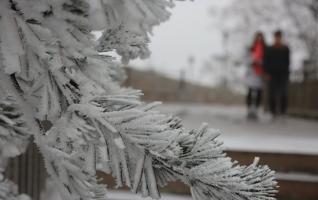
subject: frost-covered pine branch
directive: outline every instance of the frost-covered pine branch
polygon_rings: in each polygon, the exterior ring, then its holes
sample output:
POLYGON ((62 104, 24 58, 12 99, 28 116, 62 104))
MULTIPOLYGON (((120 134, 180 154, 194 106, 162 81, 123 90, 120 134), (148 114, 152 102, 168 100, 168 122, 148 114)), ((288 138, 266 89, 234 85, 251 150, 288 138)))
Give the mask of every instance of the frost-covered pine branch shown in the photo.
POLYGON ((22 115, 21 111, 19 111, 19 106, 11 96, 8 96, 0 100, 0 200, 30 200, 26 195, 19 195, 17 191, 17 186, 13 183, 3 177, 3 172, 5 167, 7 163, 7 159, 22 154, 25 150, 29 141, 30 134, 27 127, 22 115))
POLYGON ((157 199, 161 198, 158 188, 171 181, 180 180, 189 185, 194 200, 222 199, 249 200, 273 200, 276 192, 276 183, 273 177, 273 173, 267 166, 257 166, 257 159, 251 166, 241 166, 234 162, 223 153, 222 144, 216 140, 219 133, 205 125, 198 129, 189 131, 184 128, 179 119, 161 114, 155 110, 156 103, 147 104, 138 100, 142 92, 132 89, 119 87, 122 73, 115 60, 107 54, 114 49, 121 57, 124 62, 139 57, 143 58, 149 54, 148 45, 149 40, 148 36, 153 26, 168 19, 173 2, 165 0, 8 0, 0 0, 0 50, 1 54, 0 73, 1 86, 18 104, 8 104, 19 111, 15 118, 6 119, 4 129, 7 137, 0 137, 0 142, 12 142, 13 148, 20 140, 24 142, 27 137, 20 137, 20 125, 31 133, 43 156, 47 170, 65 200, 94 199, 107 199, 106 186, 100 184, 96 176, 96 171, 100 170, 115 176, 118 187, 126 185, 134 192, 157 199), (104 31, 98 42, 93 38, 92 31, 104 31), (52 127, 48 130, 44 130, 41 125, 43 121, 50 121, 52 127), (19 119, 21 115, 24 120, 22 124, 19 119))
POLYGON ((0 157, 4 158, 8 158, 17 156, 24 152, 27 146, 31 135, 27 127, 26 123, 23 119, 23 114, 18 108, 20 107, 16 103, 12 97, 9 96, 4 99, 0 100, 0 157))

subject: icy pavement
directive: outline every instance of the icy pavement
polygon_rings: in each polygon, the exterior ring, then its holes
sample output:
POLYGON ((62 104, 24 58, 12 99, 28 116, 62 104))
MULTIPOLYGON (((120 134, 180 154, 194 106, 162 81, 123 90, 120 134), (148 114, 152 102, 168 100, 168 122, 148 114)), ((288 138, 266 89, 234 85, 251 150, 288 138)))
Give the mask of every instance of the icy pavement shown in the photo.
POLYGON ((164 113, 171 113, 178 116, 183 119, 183 123, 186 128, 198 128, 203 122, 207 122, 211 128, 213 128, 221 130, 222 134, 219 138, 219 140, 223 141, 226 148, 230 150, 234 150, 260 152, 283 153, 306 154, 311 154, 318 155, 318 121, 295 118, 289 117, 283 120, 272 121, 269 115, 261 113, 258 121, 256 122, 246 120, 246 111, 244 107, 232 106, 215 106, 195 104, 163 104, 159 109, 164 113))
MULTIPOLYGON (((109 200, 152 200, 150 197, 146 198, 142 198, 141 195, 134 194, 128 191, 118 190, 109 190, 108 196, 109 200)), ((62 199, 59 194, 56 187, 52 184, 49 186, 50 188, 45 195, 44 193, 41 199, 44 200, 62 200, 62 199)), ((162 198, 159 200, 190 200, 193 199, 189 196, 180 195, 166 194, 162 194, 162 198)))
MULTIPOLYGON (((153 200, 153 199, 149 197, 147 198, 143 198, 139 195, 135 195, 128 192, 118 191, 110 191, 109 198, 113 200, 153 200)), ((159 200, 191 200, 191 197, 189 196, 175 195, 169 194, 162 194, 162 198, 159 200)))

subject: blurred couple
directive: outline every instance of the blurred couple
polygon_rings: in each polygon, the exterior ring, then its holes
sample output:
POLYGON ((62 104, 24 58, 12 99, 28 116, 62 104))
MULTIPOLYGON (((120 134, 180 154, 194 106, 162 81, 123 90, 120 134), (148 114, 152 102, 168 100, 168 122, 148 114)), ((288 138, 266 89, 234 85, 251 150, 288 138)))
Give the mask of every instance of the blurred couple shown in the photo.
POLYGON ((274 120, 277 117, 286 115, 288 103, 288 88, 289 76, 290 56, 290 52, 289 48, 285 42, 283 33, 280 29, 274 32, 274 41, 272 45, 267 45, 264 36, 263 32, 257 32, 249 51, 249 65, 246 76, 248 90, 246 99, 248 111, 247 118, 253 120, 258 120, 258 111, 261 104, 262 103, 264 83, 267 83, 268 93, 268 108, 274 120))

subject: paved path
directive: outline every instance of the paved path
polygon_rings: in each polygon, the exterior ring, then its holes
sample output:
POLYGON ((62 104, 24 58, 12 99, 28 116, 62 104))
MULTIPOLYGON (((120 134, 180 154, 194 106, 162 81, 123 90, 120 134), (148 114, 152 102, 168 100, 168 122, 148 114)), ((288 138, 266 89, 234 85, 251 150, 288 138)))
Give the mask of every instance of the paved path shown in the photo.
MULTIPOLYGON (((143 198, 139 195, 131 194, 133 193, 120 191, 111 190, 109 195, 108 195, 111 200, 153 200, 153 199, 149 197, 147 198, 143 198)), ((189 196, 178 195, 168 194, 162 194, 162 198, 159 200, 191 200, 193 199, 189 196)))
MULTIPOLYGON (((153 199, 149 197, 147 198, 142 198, 140 194, 134 194, 128 191, 118 190, 108 190, 108 194, 107 195, 109 199, 110 200, 151 200, 153 199)), ((56 187, 55 186, 52 182, 49 182, 47 188, 48 186, 47 191, 45 195, 44 193, 41 199, 44 200, 62 200, 62 199, 59 194, 56 187)), ((191 200, 193 199, 189 196, 183 195, 165 194, 161 194, 162 196, 163 197, 159 200, 191 200)))
POLYGON ((219 139, 223 141, 225 146, 226 147, 231 150, 238 150, 262 152, 282 153, 311 154, 318 155, 318 121, 301 119, 288 117, 287 119, 274 121, 271 120, 269 115, 262 113, 258 122, 253 122, 246 120, 246 112, 244 107, 226 106, 215 106, 192 104, 164 104, 159 109, 165 113, 172 113, 183 119, 186 128, 197 128, 204 122, 208 123, 210 127, 221 130, 222 134, 219 139))

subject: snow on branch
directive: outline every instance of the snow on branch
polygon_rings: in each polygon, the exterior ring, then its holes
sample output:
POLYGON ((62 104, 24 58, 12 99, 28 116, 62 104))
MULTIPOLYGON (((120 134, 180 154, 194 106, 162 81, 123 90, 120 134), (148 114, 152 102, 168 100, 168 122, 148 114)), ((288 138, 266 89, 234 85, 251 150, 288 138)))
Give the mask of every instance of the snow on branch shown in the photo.
POLYGON ((141 58, 145 58, 149 56, 150 52, 148 48, 149 41, 148 34, 151 33, 153 26, 157 25, 166 20, 170 17, 170 13, 168 9, 174 6, 173 1, 163 0, 142 0, 128 1, 106 0, 98 0, 94 1, 91 1, 92 11, 91 20, 94 21, 94 29, 102 28, 104 31, 102 36, 99 40, 99 44, 96 49, 101 52, 106 52, 114 49, 122 57, 122 61, 126 63, 130 60, 140 57, 141 58))
MULTIPOLYGON (((12 96, 6 96, 0 100, 0 199, 19 200, 31 200, 28 196, 23 194, 19 195, 18 192, 17 186, 13 183, 5 178, 4 179, 3 173, 5 168, 7 164, 8 159, 19 155, 25 152, 31 135, 30 131, 24 119, 23 114, 15 100, 12 96)), ((0 90, 3 94, 4 92, 0 90)))
POLYGON ((87 103, 70 105, 67 115, 61 119, 59 123, 48 132, 42 141, 48 141, 48 149, 46 158, 53 158, 53 162, 48 160, 55 175, 63 179, 63 186, 67 188, 68 199, 76 199, 79 191, 85 191, 81 197, 86 198, 90 191, 95 194, 89 198, 97 199, 106 193, 99 190, 102 186, 97 184, 96 179, 91 178, 95 176, 97 164, 101 165, 100 169, 107 173, 111 173, 116 178, 117 186, 121 187, 125 185, 129 187, 135 192, 141 192, 142 196, 149 196, 155 199, 160 199, 158 187, 163 186, 168 182, 174 180, 180 180, 189 185, 194 199, 250 199, 273 200, 276 192, 273 173, 267 166, 257 166, 257 161, 249 166, 239 166, 223 153, 222 144, 216 140, 218 133, 204 125, 199 129, 188 132, 182 127, 179 120, 161 114, 151 109, 153 106, 145 104, 138 105, 129 103, 127 99, 114 96, 105 96, 93 100, 87 103), (74 184, 75 180, 87 181, 87 184, 74 184), (66 137, 65 132, 69 133, 66 137), (93 188, 98 190, 94 192, 93 188))
MULTIPOLYGON (((215 140, 220 133, 203 125, 200 129, 188 131, 184 128, 179 119, 161 114, 155 110, 156 103, 147 104, 140 101, 141 91, 120 87, 123 75, 114 58, 99 53, 116 50, 124 62, 139 57, 148 56, 148 35, 154 26, 168 19, 174 1, 162 0, 8 0, 1 0, 0 5, 0 82, 14 86, 7 89, 19 95, 19 106, 9 99, 0 103, 0 143, 9 146, 6 155, 12 156, 22 153, 28 134, 22 119, 23 115, 28 117, 28 121, 32 123, 32 135, 44 158, 47 170, 65 200, 107 200, 107 187, 101 184, 96 176, 96 171, 101 170, 114 176, 118 187, 126 185, 134 192, 157 199, 161 198, 158 188, 171 181, 180 180, 189 185, 194 200, 222 199, 249 200, 274 200, 277 182, 273 178, 273 173, 267 166, 258 166, 256 162, 249 166, 241 166, 234 162, 224 154, 221 142, 215 140), (91 33, 95 30, 103 30, 103 36, 96 42, 91 33), (49 120, 52 126, 48 131, 39 126, 43 120, 49 120)), ((1 153, 5 152, 4 145, 0 146, 1 153)))
POLYGON ((0 157, 5 158, 14 157, 21 154, 25 151, 27 146, 29 142, 29 138, 31 134, 23 118, 23 113, 19 109, 19 105, 15 101, 12 96, 8 96, 0 101, 0 157))

